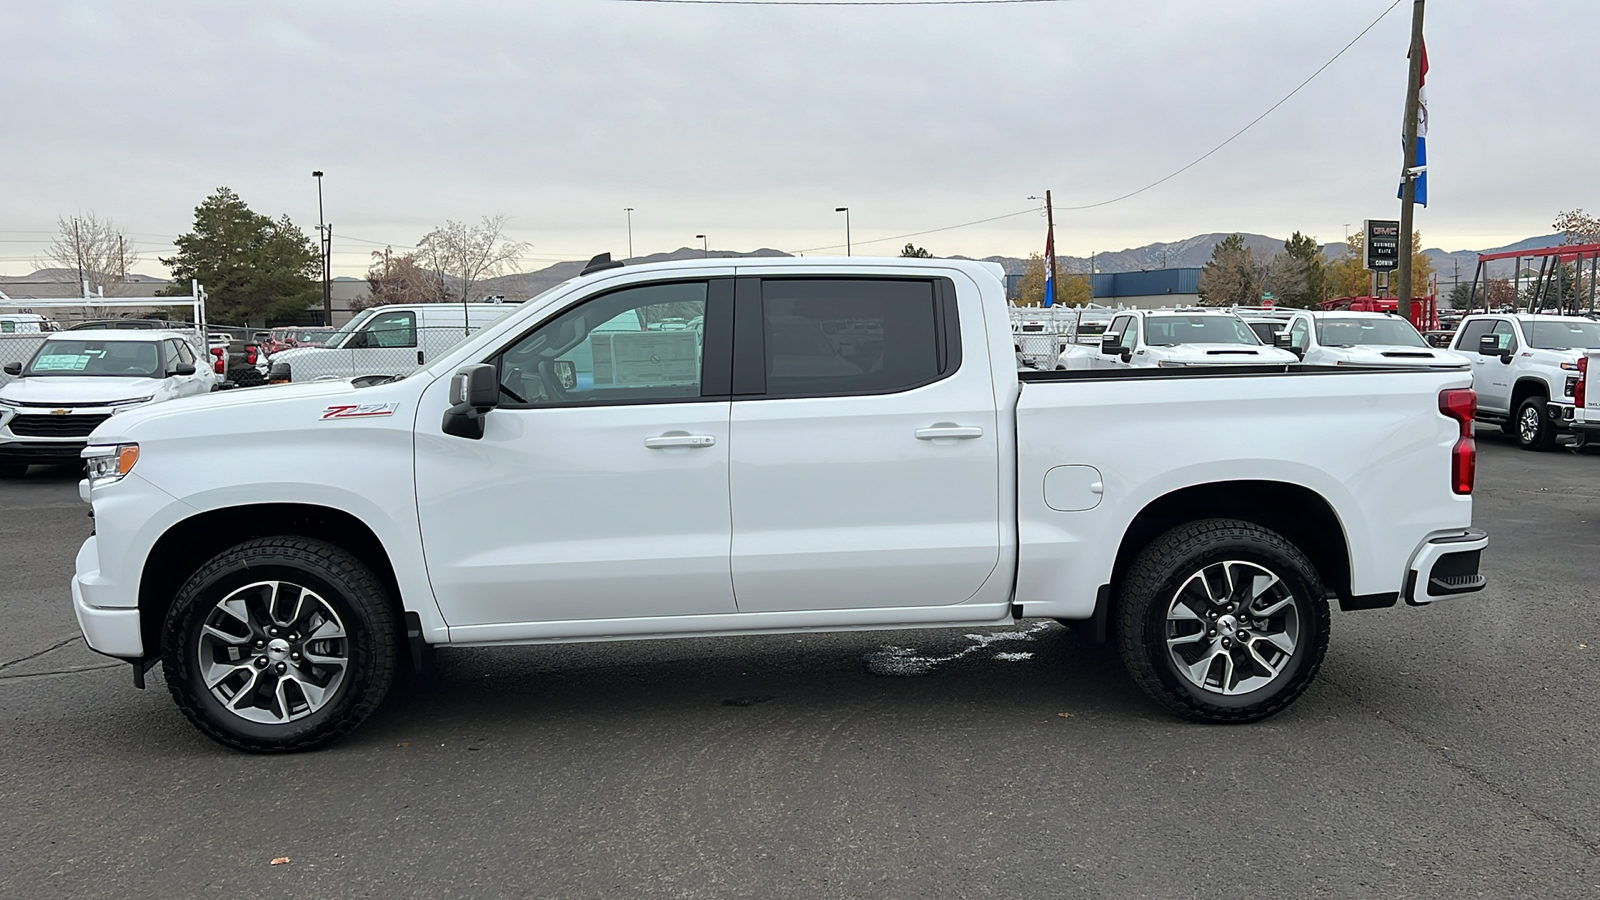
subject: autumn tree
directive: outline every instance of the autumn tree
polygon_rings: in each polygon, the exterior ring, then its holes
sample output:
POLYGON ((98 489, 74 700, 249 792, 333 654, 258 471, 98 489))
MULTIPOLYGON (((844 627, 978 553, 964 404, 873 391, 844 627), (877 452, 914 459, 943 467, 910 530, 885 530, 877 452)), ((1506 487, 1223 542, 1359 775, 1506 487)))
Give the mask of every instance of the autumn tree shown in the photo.
MULTIPOLYGON (((1041 254, 1033 252, 1025 263, 1023 275, 1018 284, 1016 302, 1018 306, 1042 306, 1047 262, 1041 254)), ((1087 304, 1091 298, 1090 283, 1088 275, 1064 273, 1058 271, 1053 303, 1057 305, 1072 306, 1087 304)))
POLYGON ((46 259, 38 267, 56 269, 61 280, 81 283, 87 280, 90 293, 102 293, 107 296, 117 296, 126 292, 125 284, 128 270, 140 261, 138 254, 131 249, 125 233, 114 226, 109 219, 101 219, 92 211, 87 214, 58 218, 58 233, 46 251, 46 259))
POLYGON ((1358 231, 1347 239, 1345 252, 1338 258, 1327 264, 1325 268, 1325 289, 1327 298, 1332 299, 1336 298, 1368 295, 1371 289, 1370 273, 1364 266, 1364 234, 1358 231))
POLYGON ((440 301, 444 292, 440 278, 417 264, 415 254, 394 254, 391 248, 372 252, 373 261, 367 273, 368 297, 356 305, 361 308, 393 304, 410 304, 440 301))
POLYGON ((1434 271, 1431 260, 1422 252, 1422 245, 1420 231, 1413 231, 1411 245, 1411 283, 1414 296, 1425 296, 1428 291, 1434 271))
POLYGON ((925 248, 917 247, 912 243, 908 242, 899 255, 903 258, 931 258, 931 254, 925 248))
POLYGON ((1600 243, 1600 217, 1589 216, 1581 209, 1573 209, 1559 214, 1552 225, 1553 229, 1563 234, 1565 244, 1600 243))
POLYGON ((174 282, 161 292, 167 296, 189 295, 191 280, 197 280, 207 291, 210 302, 208 317, 213 321, 263 327, 267 318, 300 316, 320 297, 321 256, 303 232, 285 215, 275 220, 251 210, 233 190, 222 186, 195 209, 193 230, 174 239, 178 252, 159 261, 170 269, 174 282))
POLYGON ((446 288, 442 300, 465 301, 474 299, 474 291, 479 282, 502 275, 514 267, 515 261, 528 250, 529 245, 506 238, 503 233, 509 217, 499 214, 492 217, 483 217, 480 224, 470 226, 450 220, 426 234, 419 242, 414 257, 416 264, 435 275, 446 288))
POLYGON ((1212 256, 1200 273, 1198 293, 1204 303, 1215 306, 1254 305, 1260 302, 1267 268, 1257 260, 1250 248, 1245 245, 1242 235, 1236 233, 1225 238, 1214 246, 1212 256))

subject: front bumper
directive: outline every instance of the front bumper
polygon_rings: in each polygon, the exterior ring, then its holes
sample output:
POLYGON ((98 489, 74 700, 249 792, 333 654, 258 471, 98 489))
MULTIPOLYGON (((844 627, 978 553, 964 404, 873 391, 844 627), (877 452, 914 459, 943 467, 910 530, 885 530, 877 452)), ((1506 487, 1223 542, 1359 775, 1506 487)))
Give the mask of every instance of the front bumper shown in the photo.
POLYGON ((87 440, 25 440, 0 438, 0 463, 11 464, 39 464, 43 465, 81 462, 81 453, 87 445, 87 440))
POLYGON ((74 611, 88 646, 99 653, 114 657, 135 660, 144 657, 139 610, 135 607, 108 607, 95 605, 96 597, 106 590, 100 576, 96 536, 89 536, 81 547, 76 559, 76 570, 71 582, 71 589, 74 611))
POLYGON ((1413 555, 1405 583, 1405 601, 1411 605, 1425 605, 1441 599, 1481 591, 1488 583, 1478 571, 1481 553, 1488 545, 1488 533, 1478 529, 1468 529, 1457 533, 1434 536, 1426 540, 1413 555))

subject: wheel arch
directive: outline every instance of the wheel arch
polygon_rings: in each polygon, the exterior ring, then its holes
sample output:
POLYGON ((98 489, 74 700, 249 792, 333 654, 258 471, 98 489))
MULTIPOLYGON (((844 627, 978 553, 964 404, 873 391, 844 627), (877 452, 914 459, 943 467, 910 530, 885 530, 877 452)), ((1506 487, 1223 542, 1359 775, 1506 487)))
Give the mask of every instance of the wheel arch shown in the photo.
POLYGON ((1149 502, 1131 521, 1119 545, 1112 572, 1112 597, 1119 588, 1126 572, 1140 552, 1162 533, 1190 522, 1210 518, 1230 518, 1250 522, 1277 532, 1301 550, 1315 567, 1326 588, 1343 603, 1351 603, 1351 565, 1348 536, 1333 506, 1319 493, 1302 485, 1270 480, 1235 480, 1202 484, 1176 489, 1149 502))
POLYGON ((1514 417, 1523 401, 1529 397, 1536 394, 1545 396, 1547 400, 1558 395, 1552 392, 1543 378, 1535 375, 1524 375, 1514 383, 1510 400, 1509 411, 1514 417))
POLYGON ((138 599, 142 637, 147 659, 157 656, 168 611, 183 583, 207 560, 237 544, 263 537, 294 536, 323 540, 353 553, 374 572, 389 594, 397 619, 404 619, 398 579, 387 549, 368 525, 350 513, 330 507, 299 503, 271 503, 226 507, 202 512, 171 525, 152 546, 141 572, 138 599))

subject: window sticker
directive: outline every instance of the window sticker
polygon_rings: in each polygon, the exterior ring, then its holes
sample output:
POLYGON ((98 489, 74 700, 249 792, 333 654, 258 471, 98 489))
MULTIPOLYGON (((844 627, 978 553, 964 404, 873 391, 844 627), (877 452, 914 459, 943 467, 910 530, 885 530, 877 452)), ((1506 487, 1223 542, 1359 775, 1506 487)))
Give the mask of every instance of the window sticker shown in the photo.
POLYGON ((89 354, 54 354, 40 357, 33 367, 34 371, 84 371, 93 356, 89 354))

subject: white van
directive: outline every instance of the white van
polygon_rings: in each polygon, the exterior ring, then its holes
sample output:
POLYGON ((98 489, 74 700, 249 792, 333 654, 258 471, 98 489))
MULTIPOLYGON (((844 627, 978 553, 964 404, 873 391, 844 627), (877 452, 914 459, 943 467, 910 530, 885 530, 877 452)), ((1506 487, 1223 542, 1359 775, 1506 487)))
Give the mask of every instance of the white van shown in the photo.
POLYGON ((406 375, 422 366, 466 336, 517 308, 515 303, 436 303, 430 304, 378 306, 363 311, 334 333, 322 347, 291 348, 272 355, 259 366, 272 383, 299 382, 373 375, 406 375))
POLYGON ((36 334, 55 330, 49 324, 43 315, 23 313, 25 314, 0 314, 0 333, 23 333, 36 334))

